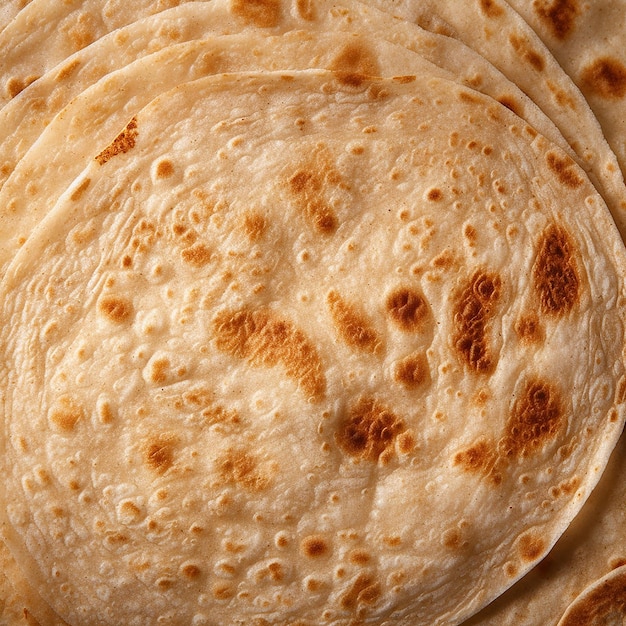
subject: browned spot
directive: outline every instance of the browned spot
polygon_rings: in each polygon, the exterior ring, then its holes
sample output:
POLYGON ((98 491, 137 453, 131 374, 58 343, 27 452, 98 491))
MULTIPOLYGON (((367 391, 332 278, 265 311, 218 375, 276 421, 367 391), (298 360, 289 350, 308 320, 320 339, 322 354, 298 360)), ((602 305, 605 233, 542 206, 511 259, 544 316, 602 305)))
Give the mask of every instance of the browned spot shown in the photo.
POLYGON ((583 69, 581 76, 584 84, 589 91, 605 99, 612 100, 620 99, 626 97, 626 68, 623 63, 617 59, 609 57, 602 57, 597 59, 590 65, 583 69))
POLYGON ((231 598, 234 596, 235 592, 234 588, 229 584, 221 582, 217 582, 213 584, 212 589, 213 596, 217 599, 222 600, 226 600, 231 598))
POLYGON ((122 503, 120 508, 122 513, 123 513, 127 516, 132 517, 136 517, 140 515, 141 511, 137 505, 130 501, 126 501, 122 503))
POLYGON ((425 299, 417 290, 406 287, 401 287, 389 294, 386 300, 386 311, 392 321, 401 329, 406 332, 417 332, 423 327, 423 323, 428 314, 428 306, 425 299))
POLYGON ((155 172, 157 178, 164 178, 171 177, 174 172, 174 166, 172 162, 166 159, 158 161, 155 172))
POLYGON ((168 372, 171 365, 170 361, 166 357, 156 359, 151 363, 150 374, 150 378, 155 384, 163 383, 167 382, 168 372))
POLYGON ((532 270, 534 287, 539 297, 541 311, 548 315, 563 315, 571 311, 578 302, 580 297, 580 282, 574 254, 574 244, 566 230, 554 224, 550 224, 540 238, 537 256, 532 270))
POLYGON ((96 37, 95 32, 97 28, 94 15, 86 12, 81 12, 68 23, 63 25, 60 29, 65 33, 70 44, 75 51, 82 49, 92 43, 96 37))
POLYGON ((174 460, 174 452, 175 446, 178 440, 176 436, 170 433, 162 433, 150 440, 144 447, 144 459, 147 466, 158 474, 162 474, 172 467, 174 460))
POLYGON ((546 161, 551 170, 556 174, 559 181, 566 186, 574 189, 579 187, 583 184, 583 180, 576 170, 576 165, 572 159, 566 155, 560 156, 556 153, 550 152, 546 154, 546 161))
POLYGON ((501 16, 504 12, 502 8, 498 3, 493 0, 480 0, 480 7, 482 11, 487 17, 492 18, 496 18, 501 16))
POLYGON ((119 296, 110 295, 101 297, 98 305, 99 311, 103 314, 105 318, 114 323, 119 324, 126 322, 131 316, 133 312, 133 307, 131 302, 127 298, 119 296))
POLYGON ((254 455, 247 451, 242 449, 231 449, 223 456, 218 460, 217 465, 222 479, 227 482, 232 482, 243 487, 248 490, 253 491, 262 491, 270 484, 270 476, 259 468, 257 459, 254 455))
POLYGON ((559 626, 590 626, 616 623, 621 623, 626 612, 626 571, 619 571, 609 576, 590 591, 579 597, 567 612, 559 626))
POLYGON ((49 418, 52 423, 62 430, 68 432, 72 431, 75 427, 79 420, 85 419, 85 409, 72 398, 68 396, 63 396, 58 401, 56 405, 50 412, 49 418))
POLYGON ((314 0, 296 0, 296 8, 300 17, 307 21, 315 21, 316 15, 314 0))
POLYGON ((432 188, 427 192, 426 196, 428 200, 433 202, 437 202, 443 199, 443 193, 440 189, 436 188, 432 188))
POLYGON ((374 53, 360 41, 348 43, 329 64, 329 68, 335 72, 339 82, 347 86, 358 87, 370 77, 375 77, 380 75, 378 61, 374 53))
POLYGON ((426 357, 423 353, 415 352, 402 359, 396 366, 394 372, 394 380, 408 389, 413 389, 418 387, 430 380, 430 373, 426 357))
POLYGON ((519 318, 515 324, 515 330, 521 342, 525 344, 538 344, 542 342, 544 335, 538 315, 534 311, 519 318))
POLYGON ((266 218, 262 213, 255 211, 249 211, 244 216, 243 226, 248 239, 252 242, 258 241, 264 234, 268 225, 266 218))
POLYGON ((208 264, 213 257, 213 253, 205 244, 198 242, 191 246, 183 249, 181 252, 181 256, 183 261, 194 267, 199 268, 208 264))
POLYGON ((410 454, 415 448, 417 444, 413 431, 408 430, 401 433, 397 436, 398 448, 401 454, 410 454))
POLYGON ((526 562, 536 561, 545 552, 545 542, 541 537, 531 532, 527 532, 519 537, 517 546, 521 559, 526 562))
POLYGON ((493 483, 497 485, 501 483, 502 477, 496 468, 497 466, 498 456, 491 443, 484 439, 480 439, 473 444, 468 448, 457 453, 454 457, 453 462, 467 472, 477 474, 481 474, 489 478, 493 483))
POLYGON ((566 419, 561 403, 561 397, 556 387, 546 381, 536 378, 532 378, 526 382, 521 394, 515 401, 510 417, 507 422, 504 435, 499 445, 503 456, 526 457, 542 447, 546 442, 555 437, 557 433, 563 426, 566 419))
POLYGON ((273 27, 279 24, 281 16, 281 4, 280 0, 231 0, 231 10, 233 14, 258 27, 265 28, 273 27))
POLYGON ((357 549, 350 552, 348 556, 349 561, 354 564, 360 566, 365 566, 371 561, 371 557, 370 553, 361 549, 357 549))
POLYGON ((310 535, 312 536, 305 537, 300 544, 300 549, 304 555, 310 558, 317 558, 326 556, 330 553, 330 549, 325 538, 319 535, 310 535))
POLYGON ((505 96, 498 97, 498 102, 513 112, 519 115, 519 105, 516 99, 512 96, 505 96))
POLYGON ((346 453, 357 458, 377 462, 383 453, 392 450, 397 436, 406 430, 404 421, 387 407, 372 397, 363 397, 351 406, 338 431, 335 436, 338 446, 346 453))
POLYGON ((509 40, 512 46, 520 58, 538 71, 543 71, 545 64, 545 60, 537 51, 533 49, 528 41, 524 38, 515 34, 511 34, 509 40))
POLYGON ((379 349, 381 342, 379 335, 363 314, 355 305, 344 300, 336 291, 332 290, 327 297, 327 304, 336 329, 339 335, 348 346, 367 353, 374 353, 379 349))
POLYGON ((95 158, 100 165, 104 164, 113 157, 119 154, 129 152, 135 145, 138 134, 136 117, 133 117, 121 133, 114 139, 112 143, 99 154, 95 158))
POLYGON ((551 2, 544 0, 536 0, 532 3, 534 11, 537 15, 557 39, 564 40, 570 35, 574 28, 576 19, 580 13, 579 0, 552 0, 551 2))
POLYGON ((335 178, 337 174, 334 169, 328 169, 315 162, 306 168, 298 170, 289 180, 289 188, 299 209, 317 232, 326 235, 334 233, 338 225, 337 218, 333 209, 325 199, 324 188, 331 182, 337 182, 335 178))
POLYGON ((400 76, 393 76, 392 80, 400 84, 408 84, 416 81, 417 77, 414 75, 404 75, 400 76))
POLYGON ((453 344, 459 355, 469 368, 478 373, 489 373, 495 365, 494 357, 491 353, 488 340, 488 330, 489 322, 500 296, 501 281, 499 275, 490 275, 482 270, 477 270, 470 279, 457 297, 453 320, 454 326, 452 338, 453 344))
POLYGON ((33 82, 38 79, 38 76, 30 76, 24 79, 19 79, 15 77, 12 77, 7 80, 6 87, 6 92, 10 99, 16 97, 20 93, 28 86, 33 82))
POLYGON ((56 81, 61 81, 67 78, 74 73, 77 68, 81 65, 81 61, 77 59, 74 59, 61 68, 57 74, 55 78, 56 81))
POLYGON ((85 178, 74 190, 70 196, 70 200, 74 201, 78 201, 89 186, 91 182, 91 178, 85 178))
POLYGON ((357 576, 354 580, 349 590, 341 597, 340 602, 342 608, 353 611, 363 604, 370 606, 375 604, 379 599, 381 595, 381 591, 380 584, 370 575, 364 573, 357 576))
POLYGON ((200 567, 192 563, 187 563, 180 567, 182 568, 180 570, 184 577, 190 580, 195 580, 199 578, 202 572, 200 567))
POLYGON ((235 357, 247 359, 252 365, 271 367, 282 363, 288 376, 298 381, 305 393, 314 401, 322 398, 327 387, 320 357, 315 347, 304 333, 291 322, 278 316, 271 311, 262 309, 254 311, 244 310, 235 312, 224 311, 217 315, 213 323, 213 329, 216 339, 216 345, 218 349, 235 357))

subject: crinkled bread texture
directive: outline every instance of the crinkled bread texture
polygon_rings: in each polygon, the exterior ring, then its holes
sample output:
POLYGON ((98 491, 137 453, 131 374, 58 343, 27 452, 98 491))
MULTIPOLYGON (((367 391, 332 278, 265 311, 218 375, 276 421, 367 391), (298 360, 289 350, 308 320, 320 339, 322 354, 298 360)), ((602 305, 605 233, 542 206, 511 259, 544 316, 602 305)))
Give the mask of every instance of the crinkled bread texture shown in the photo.
POLYGON ((182 84, 139 111, 75 180, 19 251, 2 283, 0 337, 3 389, 3 535, 30 585, 69 624, 457 624, 501 593, 545 555, 586 500, 603 469, 624 422, 624 248, 601 197, 572 159, 501 104, 450 81, 426 75, 350 80, 329 71, 217 75, 182 84))

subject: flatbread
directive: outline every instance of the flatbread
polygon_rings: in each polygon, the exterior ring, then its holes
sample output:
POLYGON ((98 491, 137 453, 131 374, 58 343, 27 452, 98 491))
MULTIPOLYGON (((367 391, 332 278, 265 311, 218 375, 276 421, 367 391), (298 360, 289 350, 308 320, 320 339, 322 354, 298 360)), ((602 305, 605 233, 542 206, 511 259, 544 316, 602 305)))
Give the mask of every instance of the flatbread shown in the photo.
POLYGON ((229 623, 316 624, 456 624, 501 593, 546 554, 571 521, 600 476, 624 422, 624 248, 601 198, 573 161, 502 105, 455 83, 426 75, 381 79, 319 71, 218 75, 182 84, 135 114, 111 145, 95 156, 19 251, 2 283, 1 348, 4 354, 4 537, 30 583, 69 624, 229 623))

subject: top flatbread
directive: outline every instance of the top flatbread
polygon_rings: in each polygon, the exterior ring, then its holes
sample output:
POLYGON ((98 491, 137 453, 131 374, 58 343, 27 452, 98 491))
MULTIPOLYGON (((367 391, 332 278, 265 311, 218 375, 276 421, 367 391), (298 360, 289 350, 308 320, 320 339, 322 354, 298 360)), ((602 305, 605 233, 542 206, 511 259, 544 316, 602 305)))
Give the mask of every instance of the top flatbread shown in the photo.
POLYGON ((598 194, 571 160, 503 106, 454 83, 425 76, 375 80, 320 71, 217 76, 181 85, 141 110, 71 186, 16 257, 2 285, 2 333, 5 427, 5 538, 31 584, 69 624, 233 623, 332 624, 456 624, 499 594, 548 552, 595 485, 623 424, 623 246, 598 194))

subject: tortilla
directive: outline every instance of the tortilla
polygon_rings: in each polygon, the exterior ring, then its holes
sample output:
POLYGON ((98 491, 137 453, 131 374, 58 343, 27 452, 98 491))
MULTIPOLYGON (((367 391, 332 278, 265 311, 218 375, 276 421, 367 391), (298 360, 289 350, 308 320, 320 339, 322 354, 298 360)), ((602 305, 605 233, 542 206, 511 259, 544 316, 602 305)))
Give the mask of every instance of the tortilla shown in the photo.
POLYGON ((624 423, 624 248, 601 198, 573 161, 502 105, 448 80, 427 76, 370 79, 320 71, 214 75, 177 86, 134 115, 110 146, 98 152, 19 251, 2 283, 0 339, 4 355, 4 537, 30 584, 70 624, 230 623, 456 624, 501 593, 545 555, 579 510, 601 473, 624 423))

